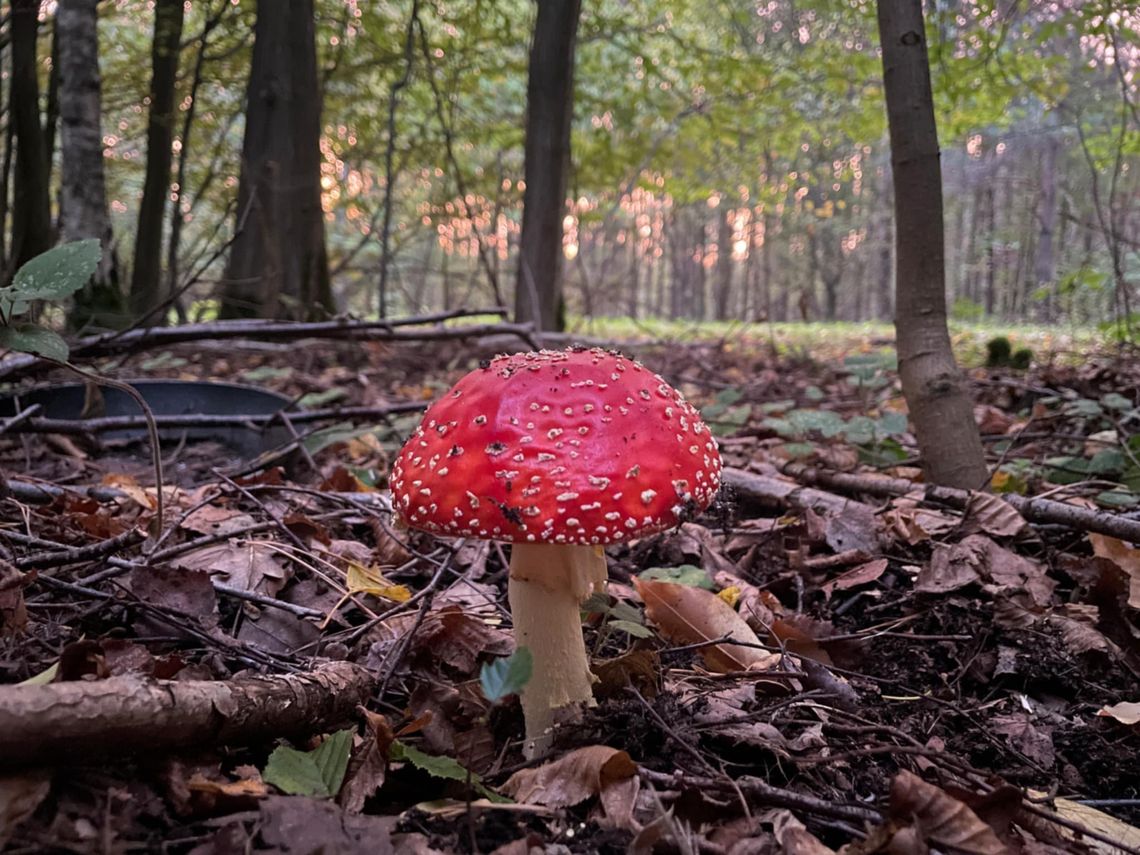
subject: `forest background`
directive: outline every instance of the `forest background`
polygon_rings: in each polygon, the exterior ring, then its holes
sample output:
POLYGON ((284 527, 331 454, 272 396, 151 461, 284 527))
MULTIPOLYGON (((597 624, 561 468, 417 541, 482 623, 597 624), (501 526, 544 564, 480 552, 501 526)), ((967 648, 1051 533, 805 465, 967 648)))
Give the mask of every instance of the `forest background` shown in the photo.
MULTIPOLYGON (((61 240, 100 236, 106 249, 100 272, 71 315, 72 326, 240 315, 307 318, 338 313, 386 315, 513 302, 523 207, 528 51, 536 27, 535 6, 522 0, 390 3, 353 0, 147 0, 45 2, 14 0, 2 10, 3 152, 0 164, 0 256, 7 279, 22 262, 61 240), (267 197, 249 190, 255 172, 267 197)), ((562 234, 566 310, 573 315, 762 320, 890 319, 893 309, 892 188, 873 2, 726 2, 606 0, 582 5, 574 52, 572 142, 562 234)), ((944 172, 948 297, 955 319, 1110 324, 1129 332, 1140 256, 1136 63, 1140 55, 1140 15, 1134 2, 1008 2, 927 3, 927 28, 944 172)))

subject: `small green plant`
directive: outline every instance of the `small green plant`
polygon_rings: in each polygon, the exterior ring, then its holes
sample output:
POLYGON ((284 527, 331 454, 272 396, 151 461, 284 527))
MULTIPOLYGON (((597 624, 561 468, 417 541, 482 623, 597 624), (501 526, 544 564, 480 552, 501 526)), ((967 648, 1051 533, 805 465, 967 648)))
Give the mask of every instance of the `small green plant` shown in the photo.
POLYGON ((987 368, 995 368, 1006 367, 1018 370, 1025 370, 1029 368, 1033 358, 1033 351, 1029 348, 1025 347, 1013 350, 1010 340, 1005 336, 998 336, 989 340, 986 345, 987 356, 985 364, 987 368))
POLYGON ((992 368, 1008 366, 1010 362, 1012 347, 1010 340, 1004 336, 998 336, 989 340, 986 344, 987 357, 986 358, 986 367, 992 368))
POLYGON ((533 659, 530 649, 524 646, 519 648, 509 656, 497 658, 482 665, 480 675, 480 685, 484 696, 490 703, 495 703, 511 694, 518 694, 529 681, 533 672, 533 659))
POLYGON ((37 300, 58 303, 83 288, 97 268, 101 255, 99 240, 92 239, 60 245, 30 260, 17 271, 9 285, 0 289, 0 347, 33 354, 63 362, 68 359, 69 349, 65 341, 52 330, 32 322, 17 322, 18 317, 26 314, 37 300))

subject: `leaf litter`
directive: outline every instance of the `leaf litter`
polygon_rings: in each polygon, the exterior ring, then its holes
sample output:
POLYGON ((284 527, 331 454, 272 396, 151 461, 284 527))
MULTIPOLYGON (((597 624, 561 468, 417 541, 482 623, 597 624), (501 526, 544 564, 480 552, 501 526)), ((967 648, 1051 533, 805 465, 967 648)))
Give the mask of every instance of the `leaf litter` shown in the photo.
MULTIPOLYGON (((393 529, 382 490, 387 464, 413 423, 380 420, 308 443, 310 458, 258 471, 210 442, 169 448, 168 518, 158 527, 145 447, 1 439, 0 461, 9 477, 114 489, 110 497, 67 493, 47 507, 6 502, 0 537, 0 684, 142 674, 161 679, 225 680, 247 672, 289 673, 330 658, 358 661, 374 673, 381 691, 356 720, 300 743, 278 740, 221 751, 208 744, 177 763, 123 761, 62 775, 44 769, 0 773, 0 839, 19 850, 90 849, 96 839, 136 848, 193 838, 193 851, 517 851, 550 844, 575 852, 724 851, 1108 851, 1106 840, 1135 848, 1140 820, 1140 622, 1138 550, 1118 539, 1068 528, 1030 525, 996 494, 975 494, 964 514, 926 501, 917 482, 912 495, 884 501, 852 494, 815 509, 728 491, 710 513, 671 531, 610 550, 610 593, 584 610, 599 703, 575 725, 558 727, 553 754, 530 766, 521 762, 520 679, 505 601, 505 548, 482 542, 445 542, 393 529)), ((916 479, 895 379, 867 386, 860 366, 781 362, 730 343, 639 348, 640 357, 715 416, 727 464, 773 476, 791 458, 866 475, 916 479)), ((1140 369, 1133 361, 1090 361, 1078 369, 1044 361, 1029 385, 1058 392, 1029 401, 999 374, 978 389, 984 430, 1011 445, 995 455, 995 486, 1084 502, 1120 500, 1061 475, 1104 447, 1061 438, 1106 435, 1108 423, 1068 404, 1136 387, 1140 369), (1056 437, 1018 444, 1026 409, 1055 428, 1056 437)), ((253 377, 290 396, 325 389, 347 406, 430 399, 480 354, 443 342, 429 345, 318 345, 305 365, 286 369, 266 351, 172 348, 170 360, 149 360, 154 376, 253 377)), ((142 360, 132 356, 119 371, 139 377, 142 360)))

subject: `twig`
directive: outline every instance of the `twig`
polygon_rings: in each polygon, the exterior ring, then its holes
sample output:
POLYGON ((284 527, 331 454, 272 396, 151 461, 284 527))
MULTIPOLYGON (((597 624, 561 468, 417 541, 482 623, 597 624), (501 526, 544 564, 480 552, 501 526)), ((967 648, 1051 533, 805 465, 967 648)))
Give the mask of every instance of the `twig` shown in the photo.
POLYGON ((30 554, 18 559, 14 562, 19 569, 45 568, 56 567, 96 560, 145 540, 146 535, 137 528, 131 528, 118 535, 98 542, 77 547, 45 551, 30 554))
POLYGON ((770 785, 756 777, 746 776, 734 780, 693 776, 682 773, 668 774, 643 768, 638 771, 643 779, 658 786, 673 789, 684 787, 698 790, 711 790, 719 792, 734 793, 737 788, 756 803, 795 810, 810 814, 857 822, 878 822, 881 818, 881 813, 873 809, 850 805, 838 804, 770 785))
MULTIPOLYGON (((200 414, 184 415, 153 415, 153 421, 158 429, 241 427, 264 427, 287 418, 292 424, 345 420, 365 420, 406 413, 419 412, 427 406, 426 402, 403 402, 381 407, 348 407, 296 412, 285 415, 284 411, 268 414, 245 415, 241 414, 213 415, 200 414)), ((94 434, 122 430, 145 428, 148 423, 146 416, 108 416, 84 419, 68 419, 28 417, 13 428, 13 433, 53 433, 71 435, 94 434)))

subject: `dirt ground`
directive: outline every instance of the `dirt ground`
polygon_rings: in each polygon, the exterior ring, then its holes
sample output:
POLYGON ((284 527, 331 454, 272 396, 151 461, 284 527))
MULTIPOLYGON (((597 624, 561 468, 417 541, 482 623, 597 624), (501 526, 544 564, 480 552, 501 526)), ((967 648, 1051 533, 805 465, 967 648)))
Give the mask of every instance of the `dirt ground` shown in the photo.
MULTIPOLYGON (((123 727, 108 740, 10 765, 0 753, 0 848, 7 852, 650 852, 965 852, 1140 851, 1140 553, 1122 540, 1069 525, 1033 524, 984 502, 966 513, 910 495, 889 499, 847 491, 830 511, 727 487, 707 513, 672 530, 609 549, 610 594, 585 605, 585 634, 597 677, 597 706, 559 730, 551 756, 529 765, 521 755, 522 715, 514 695, 491 703, 480 690, 481 668, 512 651, 503 544, 442 540, 394 525, 384 500, 388 466, 419 418, 416 412, 383 414, 392 404, 428 403, 505 343, 439 342, 401 345, 198 343, 100 364, 109 377, 243 382, 280 393, 303 408, 344 411, 345 417, 291 425, 304 448, 270 449, 259 462, 220 442, 163 434, 164 519, 158 520, 153 462, 146 441, 34 430, 35 417, 0 434, 0 466, 11 483, 62 488, 45 505, 16 490, 0 505, 0 696, 25 680, 86 691, 108 679, 134 676, 192 684, 301 674, 338 662, 355 664, 370 683, 347 719, 288 742, 269 730, 224 746, 205 733, 175 749, 149 750, 146 729, 123 727), (308 764, 313 750, 348 763, 322 784, 282 783, 282 757, 308 764), (755 636, 754 647, 737 647, 715 630, 725 608, 755 636), (677 594, 680 605, 666 611, 652 603, 677 594)), ((685 393, 718 433, 725 465, 775 479, 796 460, 825 470, 919 480, 919 461, 889 357, 871 345, 827 365, 775 355, 762 343, 733 340, 624 348, 685 393)), ((1073 362, 1039 353, 1029 371, 971 370, 995 488, 1105 509, 1140 520, 1130 497, 1140 484, 1140 359, 1121 351, 1073 362)))

